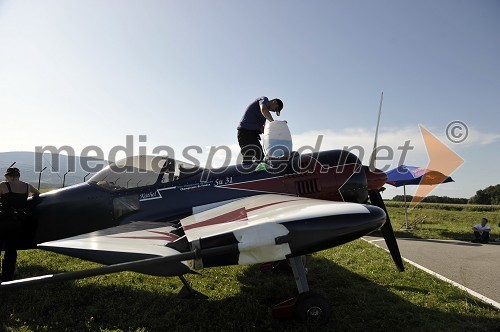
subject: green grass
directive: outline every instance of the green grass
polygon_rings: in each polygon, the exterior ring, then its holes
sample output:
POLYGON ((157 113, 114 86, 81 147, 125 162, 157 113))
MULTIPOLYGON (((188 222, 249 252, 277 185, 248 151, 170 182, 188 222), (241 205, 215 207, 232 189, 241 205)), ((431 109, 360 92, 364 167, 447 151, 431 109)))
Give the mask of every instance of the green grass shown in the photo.
POLYGON ((396 202, 385 202, 397 237, 411 237, 427 239, 446 239, 467 241, 473 239, 472 231, 472 227, 480 222, 483 217, 487 218, 492 229, 491 234, 491 239, 500 238, 500 206, 461 205, 455 204, 445 204, 423 203, 419 204, 416 208, 408 210, 408 224, 414 226, 413 232, 404 232, 400 231, 406 225, 404 207, 404 203, 396 202))
MULTIPOLYGON (((289 331, 328 330, 351 331, 409 330, 414 331, 496 331, 500 329, 500 312, 468 295, 464 292, 407 264, 405 272, 399 274, 387 252, 361 240, 315 254, 308 275, 309 284, 312 290, 325 296, 332 307, 332 320, 327 327, 313 329, 293 321, 272 320, 270 307, 297 294, 293 275, 261 273, 258 266, 234 266, 201 270, 202 275, 187 275, 193 287, 207 295, 209 300, 181 300, 176 295, 183 286, 179 279, 155 277, 127 272, 0 293, 0 331, 115 331, 289 331)), ((461 211, 427 208, 423 206, 410 212, 410 221, 425 215, 425 221, 412 233, 400 232, 404 236, 456 239, 470 239, 470 227, 484 216, 490 218, 494 231, 498 231, 499 211, 461 211)), ((77 259, 38 250, 19 252, 17 278, 90 268, 98 265, 77 259)), ((404 223, 404 211, 402 207, 388 206, 395 230, 404 223)))

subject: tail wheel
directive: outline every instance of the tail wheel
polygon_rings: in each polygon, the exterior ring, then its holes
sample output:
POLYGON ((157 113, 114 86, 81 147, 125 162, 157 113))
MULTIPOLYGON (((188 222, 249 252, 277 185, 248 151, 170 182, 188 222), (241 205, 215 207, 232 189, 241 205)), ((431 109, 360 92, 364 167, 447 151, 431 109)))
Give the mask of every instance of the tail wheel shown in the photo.
POLYGON ((307 292, 299 295, 299 297, 296 304, 295 311, 296 318, 300 321, 307 324, 319 325, 323 325, 329 322, 330 314, 330 307, 328 303, 325 298, 317 294, 311 292, 307 292))

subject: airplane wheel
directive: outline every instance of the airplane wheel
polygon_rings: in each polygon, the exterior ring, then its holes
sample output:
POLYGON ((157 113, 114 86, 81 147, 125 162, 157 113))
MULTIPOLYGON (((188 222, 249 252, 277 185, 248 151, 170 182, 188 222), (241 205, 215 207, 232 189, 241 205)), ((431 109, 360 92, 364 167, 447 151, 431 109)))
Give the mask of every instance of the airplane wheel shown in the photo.
POLYGON ((330 307, 328 303, 325 298, 317 294, 311 292, 307 292, 299 295, 296 305, 295 309, 295 313, 298 320, 304 323, 317 325, 321 325, 325 324, 329 321, 330 315, 330 307))

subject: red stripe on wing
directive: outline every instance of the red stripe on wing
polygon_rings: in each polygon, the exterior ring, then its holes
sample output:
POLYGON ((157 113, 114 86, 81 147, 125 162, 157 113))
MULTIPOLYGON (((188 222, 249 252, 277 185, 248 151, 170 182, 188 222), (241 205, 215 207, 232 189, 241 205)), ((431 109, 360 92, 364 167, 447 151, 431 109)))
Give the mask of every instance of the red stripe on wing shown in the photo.
POLYGON ((180 237, 172 233, 159 231, 148 231, 150 233, 154 233, 163 235, 161 236, 111 236, 114 238, 119 238, 140 239, 145 239, 160 240, 164 240, 169 242, 173 242, 179 238, 180 237))
POLYGON ((248 209, 244 207, 218 216, 213 218, 212 218, 193 224, 182 227, 186 230, 213 225, 226 223, 233 222, 244 221, 248 219, 247 213, 270 206, 279 204, 291 201, 292 200, 285 200, 287 201, 275 202, 267 204, 248 209))

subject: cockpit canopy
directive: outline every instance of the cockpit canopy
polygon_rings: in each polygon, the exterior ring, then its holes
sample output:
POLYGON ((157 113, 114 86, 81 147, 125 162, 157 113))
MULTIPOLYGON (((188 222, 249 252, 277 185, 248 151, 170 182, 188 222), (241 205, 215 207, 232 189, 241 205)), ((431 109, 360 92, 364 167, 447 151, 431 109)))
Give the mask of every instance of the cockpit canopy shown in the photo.
POLYGON ((110 191, 119 191, 128 189, 148 186, 156 184, 169 182, 191 176, 201 171, 201 168, 185 162, 181 162, 167 157, 159 156, 147 156, 146 155, 129 157, 112 163, 97 173, 88 180, 88 183, 96 185, 110 191))

